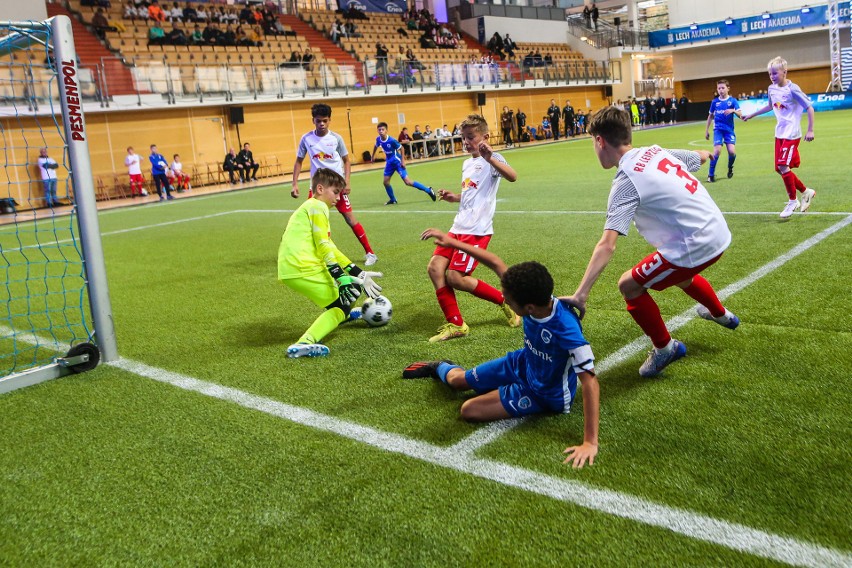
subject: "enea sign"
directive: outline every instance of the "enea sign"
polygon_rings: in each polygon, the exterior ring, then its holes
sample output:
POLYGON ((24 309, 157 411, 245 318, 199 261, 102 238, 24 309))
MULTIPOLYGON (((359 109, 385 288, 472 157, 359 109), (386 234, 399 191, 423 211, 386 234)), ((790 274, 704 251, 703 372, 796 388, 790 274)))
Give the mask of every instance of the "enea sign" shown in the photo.
MULTIPOLYGON (((769 14, 768 18, 761 15, 745 18, 730 19, 724 21, 700 24, 667 30, 660 30, 649 33, 649 47, 661 47, 688 44, 702 41, 726 39, 796 29, 825 26, 828 22, 828 13, 827 6, 815 6, 804 11, 800 9, 769 14)), ((847 2, 839 7, 839 20, 844 21, 850 20, 850 8, 847 2)))
MULTIPOLYGON (((847 92, 845 93, 827 93, 809 94, 808 96, 816 112, 822 112, 848 109, 852 109, 852 93, 847 92)), ((750 114, 764 107, 768 104, 768 99, 763 98, 739 101, 741 110, 743 114, 750 114)), ((771 116, 771 111, 766 114, 766 116, 771 116)))

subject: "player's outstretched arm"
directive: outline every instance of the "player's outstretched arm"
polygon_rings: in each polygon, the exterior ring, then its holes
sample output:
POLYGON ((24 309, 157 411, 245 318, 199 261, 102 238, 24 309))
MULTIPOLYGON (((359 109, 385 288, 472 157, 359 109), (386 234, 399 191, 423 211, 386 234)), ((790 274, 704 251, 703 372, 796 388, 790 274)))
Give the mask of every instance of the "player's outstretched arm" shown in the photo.
POLYGON ((584 275, 579 286, 573 295, 559 298, 577 309, 579 313, 581 320, 585 314, 587 301, 591 290, 597 280, 610 261, 616 249, 616 241, 619 234, 615 231, 606 229, 596 246, 593 252, 584 275))
POLYGON ((754 112, 744 116, 742 118, 743 121, 747 121, 755 117, 763 114, 767 112, 772 109, 772 104, 768 104, 754 112))
POLYGON ((563 463, 570 464, 577 469, 582 468, 587 462, 590 466, 594 464, 594 460, 598 452, 599 406, 599 383, 594 373, 583 371, 578 376, 581 383, 584 411, 584 440, 582 445, 569 447, 565 449, 563 453, 568 455, 563 463))
POLYGON ((492 252, 481 248, 469 245, 451 237, 438 229, 430 228, 421 233, 421 240, 427 240, 432 237, 436 245, 453 248, 459 250, 468 254, 479 261, 497 274, 501 278, 507 267, 501 258, 492 252))

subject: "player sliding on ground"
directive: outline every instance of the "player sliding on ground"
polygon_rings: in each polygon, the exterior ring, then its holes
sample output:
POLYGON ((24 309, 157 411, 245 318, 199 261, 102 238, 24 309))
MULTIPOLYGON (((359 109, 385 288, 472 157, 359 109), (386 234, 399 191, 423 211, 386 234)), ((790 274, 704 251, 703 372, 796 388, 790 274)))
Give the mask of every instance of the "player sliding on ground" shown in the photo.
POLYGON ((594 249, 581 283, 573 295, 565 299, 578 308, 583 316, 591 289, 613 256, 619 235, 628 235, 631 221, 646 241, 658 249, 620 276, 618 286, 627 304, 627 311, 653 343, 654 348, 638 371, 642 377, 656 376, 668 365, 686 355, 686 345, 672 338, 649 291, 677 286, 699 303, 698 315, 730 329, 739 326, 739 319, 722 305, 710 283, 698 274, 718 260, 731 242, 731 234, 723 216, 705 188, 689 172, 697 171, 710 155, 705 151, 666 150, 656 145, 633 149, 631 116, 625 111, 609 105, 594 115, 588 129, 592 137, 595 151, 604 169, 618 167, 609 196, 607 217, 602 237, 594 249))
POLYGON ((329 168, 318 168, 312 178, 311 186, 312 197, 306 200, 293 214, 289 220, 280 245, 278 255, 278 277, 281 282, 306 297, 325 310, 299 339, 287 349, 288 357, 325 356, 329 354, 328 347, 320 343, 322 339, 348 318, 351 306, 360 295, 362 289, 372 298, 378 297, 382 289, 373 279, 383 275, 378 272, 364 271, 351 262, 335 245, 331 239, 329 220, 329 208, 337 203, 346 185, 345 178, 329 168))
POLYGON ((599 386, 594 370, 594 358, 591 347, 582 334, 579 318, 570 307, 553 296, 553 279, 545 267, 537 262, 526 262, 507 268, 498 256, 484 249, 459 241, 436 229, 427 229, 420 239, 434 238, 436 245, 455 249, 475 258, 493 270, 500 278, 504 298, 514 311, 523 316, 524 347, 499 358, 467 370, 449 361, 416 362, 409 365, 403 372, 403 378, 432 377, 457 390, 474 390, 478 395, 462 403, 461 416, 467 421, 490 421, 543 413, 568 413, 575 398, 578 379, 582 390, 584 418, 584 442, 580 445, 566 448, 566 462, 580 469, 587 462, 592 465, 598 452, 599 386))
POLYGON ((387 131, 388 125, 384 122, 380 122, 377 127, 378 134, 372 155, 371 162, 375 159, 376 152, 380 147, 385 154, 386 160, 383 182, 384 187, 389 199, 386 205, 395 205, 397 201, 390 180, 394 173, 398 173, 406 185, 424 192, 435 202, 437 197, 432 188, 414 181, 409 177, 405 166, 402 145, 394 138, 389 136, 387 131))
MULTIPOLYGON (((493 234, 493 217, 496 207, 496 197, 501 178, 511 182, 517 181, 517 173, 499 153, 494 152, 488 144, 488 124, 481 115, 469 115, 461 124, 463 148, 472 155, 463 164, 461 190, 459 194, 442 189, 438 192, 440 200, 459 203, 459 209, 449 234, 457 240, 483 249, 487 248, 493 234)), ((465 336, 469 333, 469 327, 463 320, 456 298, 455 290, 465 291, 499 306, 511 327, 520 326, 520 319, 505 302, 501 292, 485 282, 471 276, 477 265, 476 259, 457 249, 438 245, 435 249, 427 267, 427 271, 435 289, 436 296, 446 321, 428 341, 435 342, 465 336)))

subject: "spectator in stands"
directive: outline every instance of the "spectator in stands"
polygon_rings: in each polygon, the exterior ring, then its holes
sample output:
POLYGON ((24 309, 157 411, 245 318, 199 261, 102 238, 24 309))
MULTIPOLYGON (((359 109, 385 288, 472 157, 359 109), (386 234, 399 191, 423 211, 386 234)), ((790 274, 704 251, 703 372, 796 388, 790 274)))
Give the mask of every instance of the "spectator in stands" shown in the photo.
POLYGON ((411 48, 406 49, 406 59, 410 68, 418 70, 425 70, 425 66, 419 61, 411 48))
POLYGON ((253 21, 253 13, 250 7, 247 5, 239 11, 239 21, 243 23, 253 21))
POLYGON ((235 31, 236 37, 236 45, 241 46, 256 46, 255 42, 249 37, 248 32, 250 29, 248 25, 238 25, 235 31))
POLYGON ((434 41, 428 33, 424 32, 419 39, 419 43, 421 48, 428 49, 433 49, 437 47, 434 41))
POLYGON ((360 33, 357 31, 357 27, 351 20, 347 20, 344 25, 345 35, 350 38, 355 37, 362 37, 360 33))
POLYGON ((591 11, 588 5, 585 5, 582 14, 585 24, 588 29, 592 29, 591 18, 591 11))
POLYGON ((183 11, 177 3, 173 3, 173 6, 171 10, 169 10, 167 15, 170 22, 183 22, 183 11))
POLYGON ((202 4, 199 4, 196 10, 196 21, 203 23, 207 23, 211 21, 207 12, 204 8, 202 4))
POLYGON ((219 37, 217 45, 228 46, 236 46, 237 35, 235 30, 231 24, 227 24, 225 29, 219 37))
POLYGON ((245 183, 245 168, 238 162, 236 151, 232 148, 230 148, 224 159, 223 166, 222 165, 224 171, 228 172, 231 184, 235 184, 238 183, 234 172, 239 172, 239 179, 240 183, 245 183))
POLYGON ((203 32, 204 43, 207 45, 218 45, 221 32, 216 24, 212 22, 208 23, 203 32))
POLYGON ((55 159, 48 157, 48 147, 42 147, 39 151, 39 157, 37 162, 43 184, 46 207, 52 208, 60 205, 57 196, 57 170, 59 166, 55 159))
POLYGON ((184 46, 188 44, 188 39, 185 32, 181 27, 179 22, 175 22, 172 29, 166 36, 165 43, 171 45, 184 46))
POLYGON ((547 53, 546 53, 543 60, 545 66, 552 66, 553 64, 553 59, 549 52, 547 53))
POLYGON ((199 24, 195 24, 193 33, 190 38, 191 44, 196 45, 201 45, 205 43, 203 32, 199 24))
POLYGON ((596 31, 598 30, 598 26, 597 24, 599 17, 599 12, 598 8, 594 2, 592 3, 591 14, 591 19, 593 23, 594 29, 596 31))
POLYGON ((138 13, 135 6, 132 2, 127 2, 123 14, 125 19, 128 19, 132 21, 139 17, 138 13))
POLYGON ((256 175, 260 166, 253 158, 253 153, 251 152, 249 143, 244 143, 243 148, 237 156, 237 162, 244 168, 245 174, 246 181, 257 181, 256 175))
POLYGON ((540 49, 536 49, 534 54, 533 57, 534 66, 537 67, 543 67, 544 65, 544 60, 539 50, 540 49))
POLYGON ((161 23, 165 21, 167 17, 164 11, 159 5, 158 0, 152 0, 151 4, 148 8, 148 15, 151 20, 161 23))
POLYGON ((388 70, 388 56, 389 52, 384 43, 378 42, 376 44, 376 54, 375 54, 377 65, 376 72, 382 76, 386 81, 388 70))
POLYGON ((301 62, 302 60, 301 53, 297 51, 293 51, 288 61, 280 65, 280 67, 300 67, 302 63, 301 62))
POLYGON ((196 10, 191 4, 187 4, 183 9, 182 14, 183 20, 186 22, 197 22, 199 21, 196 10))
POLYGON ((511 39, 509 34, 507 33, 503 39, 504 50, 508 56, 509 59, 514 60, 515 56, 515 51, 517 48, 517 44, 511 39))
POLYGON ((307 47, 302 57, 302 66, 306 71, 310 71, 312 68, 314 57, 310 47, 307 47))
POLYGON ((336 45, 339 41, 344 32, 343 33, 342 25, 339 20, 335 20, 331 25, 329 33, 329 37, 336 45))
POLYGON ((397 139, 401 144, 405 153, 406 157, 410 159, 412 156, 412 148, 410 143, 412 140, 411 136, 408 132, 408 127, 403 127, 397 139))
POLYGON ((487 47, 490 53, 495 57, 499 57, 501 60, 505 58, 505 54, 503 50, 504 46, 503 40, 499 33, 495 31, 494 33, 487 43, 487 47))
POLYGON ((163 45, 165 41, 165 32, 162 26, 162 23, 158 21, 155 21, 149 29, 148 36, 148 45, 163 45))
POLYGON ((104 13, 103 8, 98 8, 92 19, 91 23, 94 33, 101 39, 105 39, 107 31, 115 31, 115 28, 110 25, 104 13))

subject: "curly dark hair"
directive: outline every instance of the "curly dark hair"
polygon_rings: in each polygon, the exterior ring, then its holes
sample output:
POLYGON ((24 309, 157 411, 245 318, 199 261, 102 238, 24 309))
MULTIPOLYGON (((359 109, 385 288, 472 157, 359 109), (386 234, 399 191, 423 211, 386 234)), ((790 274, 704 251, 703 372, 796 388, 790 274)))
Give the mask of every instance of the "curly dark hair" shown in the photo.
POLYGON ((522 305, 532 304, 538 306, 548 306, 554 290, 554 282, 552 277, 545 266, 535 261, 530 261, 511 266, 506 270, 501 279, 501 283, 504 290, 518 304, 522 305))
POLYGON ((332 113, 332 109, 329 105, 322 103, 318 103, 313 105, 311 110, 312 118, 321 117, 331 117, 332 113))

